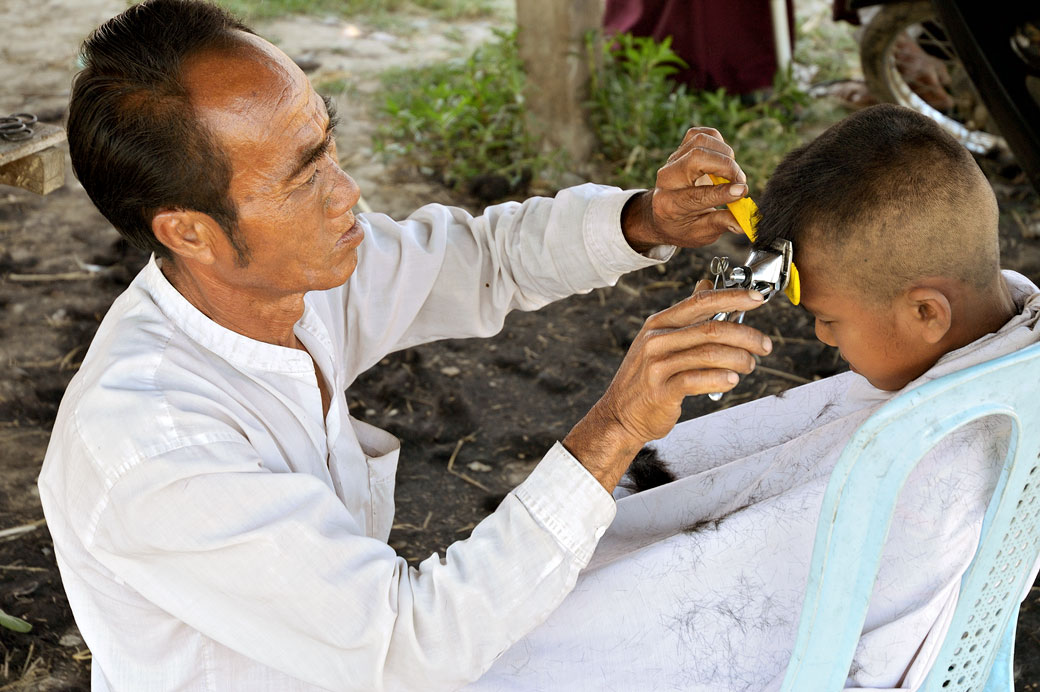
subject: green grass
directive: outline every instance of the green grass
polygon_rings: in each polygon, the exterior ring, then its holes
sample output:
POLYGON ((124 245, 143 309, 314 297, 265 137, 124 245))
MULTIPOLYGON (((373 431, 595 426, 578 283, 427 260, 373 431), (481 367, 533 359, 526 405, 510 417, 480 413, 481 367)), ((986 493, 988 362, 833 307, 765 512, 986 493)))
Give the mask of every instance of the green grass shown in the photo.
POLYGON ((476 177, 493 175, 503 179, 510 190, 518 189, 526 179, 541 172, 550 163, 538 150, 537 144, 525 128, 523 92, 525 76, 517 51, 516 34, 497 31, 495 40, 480 47, 467 59, 445 62, 417 69, 390 71, 384 75, 384 100, 381 106, 381 126, 374 141, 376 150, 409 162, 448 185, 461 190, 476 177))
POLYGON ((592 34, 587 39, 591 74, 589 109, 592 127, 600 144, 598 151, 610 181, 622 187, 647 187, 653 184, 657 170, 681 141, 688 128, 695 125, 715 127, 734 149, 743 169, 751 180, 764 181, 785 153, 803 141, 799 129, 809 101, 807 96, 788 78, 779 75, 771 92, 756 100, 742 98, 720 89, 716 91, 689 90, 685 85, 676 85, 668 78, 686 64, 672 51, 668 40, 658 44, 651 39, 622 35, 606 40, 600 35, 592 34))
MULTIPOLYGON (((843 115, 831 106, 811 100, 789 75, 778 75, 772 88, 750 98, 719 91, 694 91, 669 80, 684 64, 671 48, 670 42, 622 35, 607 40, 595 31, 586 38, 590 73, 589 122, 598 143, 593 161, 581 162, 584 172, 593 172, 597 181, 625 187, 651 187, 658 169, 681 142, 687 129, 695 125, 715 127, 734 149, 738 160, 755 188, 762 186, 785 154, 843 115)), ((565 164, 562 154, 545 155, 525 127, 523 94, 526 78, 518 56, 515 33, 498 32, 496 40, 477 49, 468 59, 386 73, 376 149, 389 157, 398 157, 446 184, 460 188, 475 177, 493 174, 507 178, 512 191, 520 191, 532 174, 550 188, 565 164)), ((823 61, 816 74, 835 74, 849 64, 847 53, 828 61, 823 43, 802 41, 800 51, 823 61)), ((850 35, 845 26, 834 30, 850 35)))

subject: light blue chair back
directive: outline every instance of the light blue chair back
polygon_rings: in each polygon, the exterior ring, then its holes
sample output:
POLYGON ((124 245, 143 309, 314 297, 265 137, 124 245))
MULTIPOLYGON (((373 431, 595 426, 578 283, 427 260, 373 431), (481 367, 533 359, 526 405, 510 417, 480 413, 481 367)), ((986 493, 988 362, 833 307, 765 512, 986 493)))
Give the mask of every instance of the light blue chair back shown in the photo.
POLYGON ((962 581, 958 603, 937 660, 921 689, 930 692, 1013 692, 1012 660, 1015 629, 1020 601, 1040 549, 1040 344, 1023 350, 938 379, 889 400, 860 427, 841 455, 825 492, 796 643, 782 688, 783 692, 828 692, 842 689, 859 640, 893 511, 900 491, 917 462, 942 438, 969 422, 992 415, 1006 416, 1013 424, 1008 454, 984 520, 979 547, 962 581))

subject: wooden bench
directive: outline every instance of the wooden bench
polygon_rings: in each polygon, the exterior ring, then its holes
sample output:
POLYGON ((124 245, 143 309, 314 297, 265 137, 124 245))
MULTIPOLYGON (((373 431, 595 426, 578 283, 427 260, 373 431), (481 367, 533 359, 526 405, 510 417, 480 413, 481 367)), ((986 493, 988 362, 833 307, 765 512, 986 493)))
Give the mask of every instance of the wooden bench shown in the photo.
POLYGON ((67 139, 63 127, 44 123, 34 123, 33 128, 33 138, 22 141, 8 141, 0 138, 0 183, 22 188, 41 195, 47 194, 64 185, 65 169, 65 152, 57 146, 67 139))

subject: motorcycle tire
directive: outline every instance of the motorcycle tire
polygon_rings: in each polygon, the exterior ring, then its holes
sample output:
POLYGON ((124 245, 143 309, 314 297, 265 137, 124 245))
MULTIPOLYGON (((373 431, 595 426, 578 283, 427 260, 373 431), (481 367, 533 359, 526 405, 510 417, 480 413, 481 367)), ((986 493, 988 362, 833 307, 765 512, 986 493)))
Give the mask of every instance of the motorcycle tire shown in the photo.
POLYGON ((860 59, 865 81, 872 95, 878 100, 906 106, 934 120, 973 153, 983 155, 1007 151, 1007 145, 991 123, 983 105, 928 0, 915 0, 882 5, 864 28, 860 41, 860 59), (923 83, 906 77, 896 60, 901 50, 905 56, 908 47, 916 60, 935 61, 930 64, 936 78, 923 83))

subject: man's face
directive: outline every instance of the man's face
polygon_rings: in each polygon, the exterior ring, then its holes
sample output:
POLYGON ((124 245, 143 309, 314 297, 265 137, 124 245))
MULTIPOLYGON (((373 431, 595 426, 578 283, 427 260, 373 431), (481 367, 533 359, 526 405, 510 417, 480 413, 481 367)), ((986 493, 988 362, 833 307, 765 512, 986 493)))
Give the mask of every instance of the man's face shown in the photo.
POLYGON ((797 259, 801 283, 801 305, 814 316, 816 337, 824 343, 838 348, 842 357, 848 362, 852 371, 862 375, 876 388, 892 391, 900 389, 921 374, 929 363, 921 341, 907 324, 899 305, 900 297, 890 302, 880 301, 857 290, 839 268, 829 266, 826 259, 811 255, 797 259))
POLYGON ((246 249, 243 263, 229 244, 219 247, 214 271, 229 287, 265 298, 331 288, 345 283, 357 265, 357 248, 364 236, 351 211, 361 194, 357 185, 338 165, 336 147, 325 103, 315 93, 304 74, 284 53, 262 39, 241 32, 241 44, 232 52, 211 52, 196 57, 185 66, 184 81, 199 114, 229 158, 233 172, 229 192, 238 209, 240 242, 246 249))

